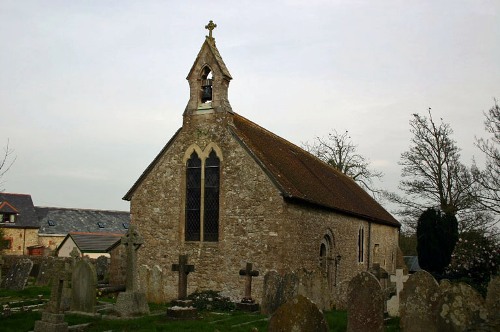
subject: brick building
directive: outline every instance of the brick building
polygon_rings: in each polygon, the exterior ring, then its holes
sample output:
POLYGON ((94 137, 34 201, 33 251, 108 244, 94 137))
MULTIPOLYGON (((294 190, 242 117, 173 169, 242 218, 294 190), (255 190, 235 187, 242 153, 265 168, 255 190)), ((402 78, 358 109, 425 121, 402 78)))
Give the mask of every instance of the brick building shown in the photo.
MULTIPOLYGON (((248 261, 263 275, 272 269, 282 273, 293 271, 309 271, 320 275, 326 290, 325 294, 333 305, 343 293, 337 290, 360 271, 367 271, 375 262, 390 272, 395 270, 398 237, 400 224, 380 205, 351 179, 295 145, 265 129, 233 111, 228 99, 228 87, 232 78, 220 55, 210 31, 187 77, 190 89, 190 98, 183 115, 183 124, 123 198, 131 203, 131 220, 145 240, 138 252, 138 265, 147 269, 160 268, 162 286, 154 285, 150 282, 141 282, 150 300, 165 301, 177 298, 177 273, 171 271, 171 264, 177 262, 179 254, 188 254, 190 264, 195 264, 195 271, 189 275, 188 293, 198 290, 219 290, 234 298, 243 297, 243 281, 238 272, 248 261)), ((263 289, 263 277, 254 279, 253 295, 259 302, 263 289)))

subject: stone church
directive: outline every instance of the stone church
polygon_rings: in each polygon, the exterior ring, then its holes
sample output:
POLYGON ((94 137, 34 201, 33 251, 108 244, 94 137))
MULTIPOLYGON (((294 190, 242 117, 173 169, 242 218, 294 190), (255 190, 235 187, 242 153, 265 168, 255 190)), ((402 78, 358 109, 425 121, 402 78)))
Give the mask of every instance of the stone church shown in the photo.
POLYGON ((234 111, 229 103, 228 90, 232 77, 219 52, 212 34, 213 22, 207 26, 209 32, 187 76, 191 96, 183 115, 183 125, 173 136, 126 194, 123 199, 130 201, 131 222, 144 238, 144 244, 138 251, 140 287, 146 292, 149 301, 162 302, 177 298, 178 274, 171 269, 173 263, 177 263, 180 254, 186 254, 194 269, 188 278, 188 294, 198 290, 217 290, 234 299, 241 299, 244 294, 244 280, 238 273, 249 261, 261 275, 253 280, 252 297, 260 301, 263 295, 263 276, 268 272, 274 270, 281 274, 296 271, 304 275, 313 275, 316 292, 327 298, 327 305, 334 305, 345 292, 346 283, 360 271, 365 271, 377 263, 389 272, 394 271, 398 246, 399 222, 350 178, 295 145, 265 129, 234 111))

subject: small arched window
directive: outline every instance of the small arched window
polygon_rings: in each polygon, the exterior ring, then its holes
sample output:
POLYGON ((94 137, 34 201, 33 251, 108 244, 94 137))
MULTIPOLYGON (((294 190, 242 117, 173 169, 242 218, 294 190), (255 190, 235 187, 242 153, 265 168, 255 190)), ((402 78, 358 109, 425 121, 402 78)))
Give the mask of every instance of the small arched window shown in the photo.
POLYGON ((359 229, 358 234, 358 263, 363 263, 364 261, 364 228, 362 225, 359 229))

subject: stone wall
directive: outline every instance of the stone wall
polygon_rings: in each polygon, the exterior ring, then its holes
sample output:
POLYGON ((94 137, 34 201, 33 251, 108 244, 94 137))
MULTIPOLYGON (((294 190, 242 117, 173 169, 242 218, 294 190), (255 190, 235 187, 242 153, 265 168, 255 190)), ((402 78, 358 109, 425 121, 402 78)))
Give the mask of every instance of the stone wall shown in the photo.
POLYGON ((64 239, 66 235, 56 236, 51 235, 39 234, 39 238, 38 240, 40 245, 42 245, 46 248, 48 248, 53 251, 57 250, 56 249, 59 245, 64 239))
MULTIPOLYGON (((368 269, 369 255, 375 243, 388 271, 394 270, 392 257, 395 253, 398 233, 396 228, 372 224, 360 219, 309 206, 287 203, 268 176, 232 135, 225 124, 231 121, 230 116, 224 113, 208 113, 186 117, 183 128, 159 158, 152 169, 136 189, 131 200, 131 219, 144 239, 144 245, 138 250, 138 264, 142 268, 140 284, 150 300, 162 302, 177 298, 177 273, 171 271, 171 264, 177 263, 179 254, 188 254, 190 264, 195 264, 195 271, 188 276, 188 294, 198 290, 218 290, 237 301, 244 296, 244 279, 237 273, 250 261, 261 276, 272 269, 282 273, 304 269, 323 276, 330 299, 321 299, 322 303, 336 304, 336 297, 345 295, 341 286, 359 272, 368 269), (185 162, 194 149, 201 154, 208 154, 213 147, 220 153, 221 164, 219 242, 184 242, 184 214, 185 162), (358 232, 362 225, 365 230, 365 261, 358 264, 357 255, 358 232), (320 245, 326 234, 331 234, 333 243, 324 264, 320 262, 320 245), (336 256, 341 256, 341 261, 335 261, 336 256)), ((252 295, 258 302, 262 298, 263 278, 255 277, 252 286, 252 295)))
POLYGON ((4 238, 10 240, 11 240, 11 249, 6 249, 2 252, 7 255, 21 255, 29 253, 27 247, 40 244, 38 242, 38 229, 34 229, 14 228, 4 227, 4 238))

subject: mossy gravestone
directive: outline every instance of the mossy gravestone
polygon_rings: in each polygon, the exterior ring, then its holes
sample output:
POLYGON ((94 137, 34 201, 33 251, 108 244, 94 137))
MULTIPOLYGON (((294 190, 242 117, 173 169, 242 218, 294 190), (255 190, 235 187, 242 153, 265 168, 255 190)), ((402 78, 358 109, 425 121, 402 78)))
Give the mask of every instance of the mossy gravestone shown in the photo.
POLYGON ((436 313, 439 299, 439 285, 430 273, 422 270, 410 276, 400 294, 400 325, 402 330, 412 332, 437 332, 438 330, 436 313))
POLYGON ((308 332, 312 331, 317 332, 329 331, 329 329, 323 314, 315 304, 305 297, 299 294, 298 296, 288 301, 277 309, 269 321, 268 332, 287 332, 291 331, 296 332, 308 332))
POLYGON ((95 267, 91 263, 84 259, 79 261, 78 261, 73 269, 72 280, 72 287, 71 291, 72 293, 71 310, 91 313, 95 313, 97 279, 95 267))
POLYGON ((18 291, 23 290, 25 286, 30 273, 33 266, 33 262, 29 259, 23 259, 16 262, 16 263, 9 271, 6 275, 2 283, 2 288, 18 291))
POLYGON ((384 331, 384 296, 379 282, 373 274, 366 272, 362 272, 357 275, 349 282, 348 295, 348 318, 347 331, 357 332, 361 332, 365 331, 370 332, 384 331))

